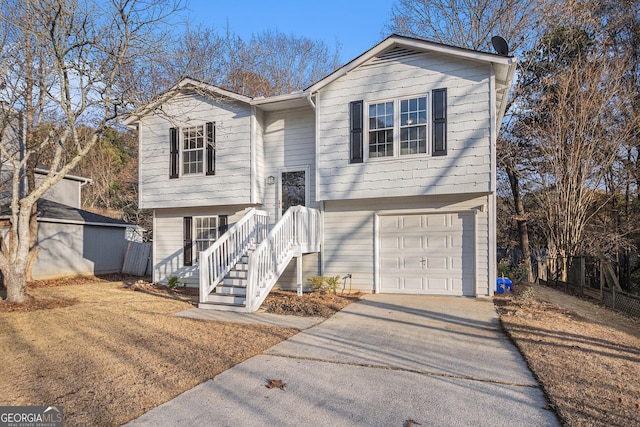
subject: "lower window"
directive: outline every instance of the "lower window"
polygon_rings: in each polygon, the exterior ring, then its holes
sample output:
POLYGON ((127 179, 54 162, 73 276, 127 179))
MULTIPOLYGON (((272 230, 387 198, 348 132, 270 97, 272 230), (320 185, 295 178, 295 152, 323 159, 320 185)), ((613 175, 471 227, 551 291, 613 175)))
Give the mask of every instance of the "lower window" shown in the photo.
POLYGON ((199 253, 205 250, 215 242, 219 235, 219 221, 217 216, 210 217, 194 217, 194 259, 196 262, 199 258, 199 253))

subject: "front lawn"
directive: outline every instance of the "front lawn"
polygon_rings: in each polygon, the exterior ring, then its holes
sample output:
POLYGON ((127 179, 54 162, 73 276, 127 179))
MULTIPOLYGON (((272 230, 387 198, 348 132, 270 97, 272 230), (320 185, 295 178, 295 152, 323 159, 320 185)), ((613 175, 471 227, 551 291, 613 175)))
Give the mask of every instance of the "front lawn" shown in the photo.
POLYGON ((266 326, 204 321, 175 317, 169 314, 194 307, 188 302, 177 300, 171 296, 136 292, 118 283, 103 282, 37 288, 30 291, 37 301, 56 301, 54 308, 29 311, 0 311, 0 405, 64 405, 65 426, 119 425, 139 416, 150 409, 295 334, 297 330, 266 326), (60 299, 66 300, 68 304, 59 304, 60 299))

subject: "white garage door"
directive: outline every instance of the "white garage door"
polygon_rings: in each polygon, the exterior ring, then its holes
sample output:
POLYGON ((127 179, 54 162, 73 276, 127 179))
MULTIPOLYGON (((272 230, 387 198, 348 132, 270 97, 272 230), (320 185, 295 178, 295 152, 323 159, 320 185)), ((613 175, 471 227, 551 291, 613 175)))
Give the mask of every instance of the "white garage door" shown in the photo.
POLYGON ((411 293, 449 295, 463 295, 474 296, 475 245, 473 215, 468 213, 450 213, 442 214, 380 216, 380 260, 379 264, 380 274, 380 291, 384 293, 411 293))

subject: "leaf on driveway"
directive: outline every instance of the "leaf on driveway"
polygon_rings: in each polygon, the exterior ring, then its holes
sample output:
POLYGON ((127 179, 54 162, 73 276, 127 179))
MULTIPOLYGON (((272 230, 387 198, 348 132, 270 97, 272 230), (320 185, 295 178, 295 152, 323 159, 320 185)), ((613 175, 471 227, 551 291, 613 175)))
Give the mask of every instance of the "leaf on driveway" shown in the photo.
POLYGON ((286 391, 286 384, 281 380, 269 379, 268 378, 266 387, 270 389, 275 388, 279 388, 284 391, 286 391))

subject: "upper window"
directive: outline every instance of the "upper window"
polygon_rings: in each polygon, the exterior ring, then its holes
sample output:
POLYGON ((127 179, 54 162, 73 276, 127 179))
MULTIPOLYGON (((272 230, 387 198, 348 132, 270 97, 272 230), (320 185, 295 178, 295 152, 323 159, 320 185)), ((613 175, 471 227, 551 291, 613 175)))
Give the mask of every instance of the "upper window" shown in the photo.
POLYGON ((196 126, 182 129, 182 171, 183 175, 194 174, 199 174, 203 172, 204 152, 204 126, 196 126))
POLYGON ((370 158, 387 157, 412 154, 427 153, 427 97, 418 97, 414 98, 400 99, 399 102, 391 101, 369 104, 369 122, 368 145, 370 158), (400 144, 393 144, 397 140, 400 144), (395 108, 399 103, 399 109, 395 108))
POLYGON ((400 100, 400 155, 406 154, 427 153, 427 97, 421 97, 419 98, 400 100))
POLYGON ((394 157, 406 155, 427 154, 434 156, 442 156, 447 155, 447 88, 439 88, 431 91, 431 102, 429 106, 428 96, 418 96, 366 103, 362 100, 349 102, 349 163, 362 163, 367 153, 369 158, 394 157))
POLYGON ((204 125, 169 129, 170 163, 170 171, 169 176, 171 179, 178 178, 182 175, 194 175, 201 174, 206 171, 206 175, 215 175, 216 150, 215 131, 215 122, 208 122, 204 125))
POLYGON ((369 109, 369 157, 378 157, 393 156, 394 126, 394 102, 383 102, 385 103, 370 104, 369 109))

